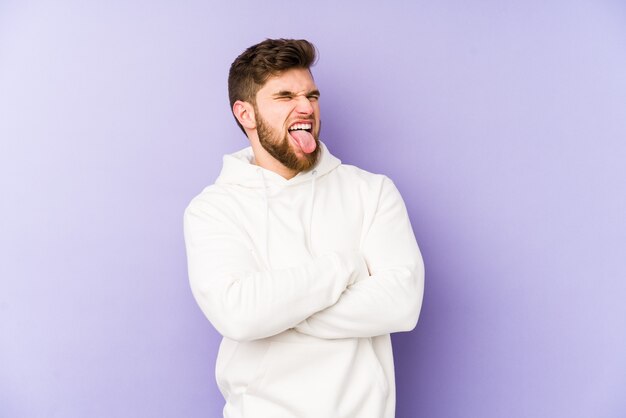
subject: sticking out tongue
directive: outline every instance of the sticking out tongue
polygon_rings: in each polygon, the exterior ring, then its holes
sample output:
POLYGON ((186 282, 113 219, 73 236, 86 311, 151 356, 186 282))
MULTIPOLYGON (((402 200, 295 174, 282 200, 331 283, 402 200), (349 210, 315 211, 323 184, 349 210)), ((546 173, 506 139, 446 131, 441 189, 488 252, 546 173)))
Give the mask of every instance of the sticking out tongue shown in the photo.
POLYGON ((303 152, 308 154, 312 152, 316 149, 316 143, 312 134, 307 131, 303 130, 295 130, 288 132, 291 136, 299 146, 303 152))

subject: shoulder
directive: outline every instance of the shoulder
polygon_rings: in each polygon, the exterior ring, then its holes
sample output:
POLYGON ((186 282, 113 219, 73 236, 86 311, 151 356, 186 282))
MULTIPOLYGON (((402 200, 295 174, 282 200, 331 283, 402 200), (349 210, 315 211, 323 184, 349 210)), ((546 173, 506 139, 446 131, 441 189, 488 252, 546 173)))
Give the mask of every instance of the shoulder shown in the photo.
POLYGON ((212 184, 203 189, 202 191, 191 200, 185 210, 185 215, 186 217, 192 214, 203 214, 217 216, 221 215, 227 217, 229 213, 232 213, 231 208, 235 202, 233 196, 225 186, 217 184, 212 184))
POLYGON ((342 164, 338 169, 338 176, 343 177, 343 183, 349 185, 348 187, 358 191, 363 201, 372 202, 377 211, 392 207, 405 207, 404 200, 400 192, 394 183, 392 179, 385 175, 372 173, 355 166, 342 164))
POLYGON ((335 171, 335 176, 345 182, 353 186, 357 186, 375 192, 380 192, 383 188, 390 187, 395 187, 392 180, 384 174, 373 173, 355 166, 346 164, 341 164, 335 171))

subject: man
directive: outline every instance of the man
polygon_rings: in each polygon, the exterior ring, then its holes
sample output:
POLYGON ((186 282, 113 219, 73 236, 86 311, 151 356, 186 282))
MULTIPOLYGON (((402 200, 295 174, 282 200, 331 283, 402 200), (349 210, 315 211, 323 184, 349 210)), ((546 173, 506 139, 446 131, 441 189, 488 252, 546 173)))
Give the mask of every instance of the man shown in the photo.
POLYGON ((191 202, 185 213, 185 232, 191 288, 199 306, 223 337, 216 364, 217 383, 226 400, 224 416, 228 418, 336 417, 393 418, 395 406, 394 367, 389 333, 414 329, 419 314, 423 291, 423 262, 401 197, 390 179, 343 164, 318 139, 320 128, 319 93, 309 69, 316 57, 314 46, 305 40, 269 39, 249 48, 232 63, 229 75, 230 104, 237 122, 249 139, 251 147, 224 157, 223 168, 215 184, 208 187, 191 202))

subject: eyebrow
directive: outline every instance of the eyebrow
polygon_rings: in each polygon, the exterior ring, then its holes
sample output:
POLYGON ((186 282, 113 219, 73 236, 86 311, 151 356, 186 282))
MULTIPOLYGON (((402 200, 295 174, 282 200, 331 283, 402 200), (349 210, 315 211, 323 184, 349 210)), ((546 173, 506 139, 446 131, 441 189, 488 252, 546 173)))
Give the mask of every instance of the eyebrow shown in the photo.
MULTIPOLYGON (((296 95, 295 93, 287 90, 282 90, 272 95, 274 96, 272 97, 278 97, 276 98, 283 97, 291 97, 296 95)), ((314 95, 319 97, 320 95, 320 91, 316 89, 310 91, 306 93, 306 96, 310 96, 314 95)))

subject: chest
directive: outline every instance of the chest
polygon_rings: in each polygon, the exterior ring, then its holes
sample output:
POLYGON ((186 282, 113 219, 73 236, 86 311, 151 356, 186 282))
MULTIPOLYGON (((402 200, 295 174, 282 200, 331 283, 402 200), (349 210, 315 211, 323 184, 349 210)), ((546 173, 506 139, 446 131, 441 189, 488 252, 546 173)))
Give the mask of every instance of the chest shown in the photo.
POLYGON ((257 257, 273 268, 288 268, 306 261, 315 256, 332 251, 358 250, 363 236, 370 224, 375 210, 375 204, 367 192, 357 187, 353 188, 330 187, 323 184, 314 188, 306 185, 280 190, 269 188, 247 196, 238 202, 238 219, 257 257))

